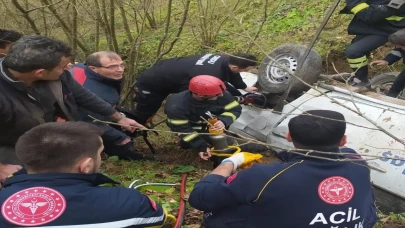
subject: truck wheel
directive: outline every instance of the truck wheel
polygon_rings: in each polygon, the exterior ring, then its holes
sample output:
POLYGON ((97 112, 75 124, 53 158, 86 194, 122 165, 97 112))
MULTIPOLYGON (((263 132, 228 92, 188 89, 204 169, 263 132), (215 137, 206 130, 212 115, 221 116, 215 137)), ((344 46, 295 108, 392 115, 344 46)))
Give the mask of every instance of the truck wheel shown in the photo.
MULTIPOLYGON (((383 73, 376 76, 371 79, 370 82, 371 86, 375 89, 377 93, 384 94, 389 91, 389 90, 393 84, 400 72, 386 72, 388 73, 383 73)), ((405 90, 404 90, 399 94, 399 98, 404 97, 405 93, 405 90)))
MULTIPOLYGON (((258 81, 261 88, 267 93, 282 93, 288 88, 288 84, 292 77, 285 70, 278 68, 275 62, 266 56, 259 67, 258 74, 258 81)), ((278 47, 268 54, 272 58, 289 69, 292 73, 296 71, 300 60, 303 56, 307 47, 303 45, 295 44, 286 44, 278 47)), ((306 82, 311 85, 317 81, 322 70, 322 61, 320 56, 316 51, 312 49, 309 54, 302 67, 302 71, 299 77, 306 82)), ((297 94, 309 89, 310 88, 296 79, 290 93, 293 94, 297 94)))

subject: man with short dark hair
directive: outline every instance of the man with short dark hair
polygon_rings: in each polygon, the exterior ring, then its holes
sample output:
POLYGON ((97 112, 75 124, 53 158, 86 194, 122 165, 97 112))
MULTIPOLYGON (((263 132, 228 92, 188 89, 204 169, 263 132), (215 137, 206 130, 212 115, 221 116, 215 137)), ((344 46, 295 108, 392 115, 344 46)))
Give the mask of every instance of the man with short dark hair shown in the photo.
POLYGON ((40 124, 56 121, 58 117, 71 121, 81 120, 77 108, 82 107, 101 115, 110 117, 128 131, 133 131, 137 127, 144 127, 133 120, 123 116, 104 101, 78 84, 67 70, 67 66, 73 54, 71 48, 60 41, 43 36, 24 36, 13 44, 9 52, 4 59, 0 59, 0 178, 0 183, 6 177, 17 170, 15 166, 9 166, 9 164, 22 164, 15 155, 14 147, 17 140, 23 133, 40 124))
POLYGON ((320 110, 311 110, 291 119, 288 125, 289 131, 286 137, 288 141, 293 143, 294 147, 305 151, 284 152, 283 158, 287 162, 277 162, 270 164, 255 164, 251 168, 235 173, 236 169, 242 165, 252 162, 251 157, 244 153, 238 153, 226 159, 212 172, 196 184, 189 198, 189 202, 192 207, 205 212, 204 219, 204 227, 240 228, 249 227, 279 227, 285 228, 308 227, 320 228, 327 227, 357 227, 372 228, 378 219, 370 179, 370 171, 367 164, 353 149, 343 148, 347 139, 345 135, 346 125, 344 116, 340 113, 334 111, 320 110), (310 149, 318 152, 307 153, 310 149), (347 162, 341 162, 340 159, 347 159, 347 162), (351 157, 359 161, 350 161, 351 157), (349 155, 341 154, 341 152, 349 153, 349 155))
POLYGON ((120 184, 105 176, 98 173, 101 163, 100 155, 103 150, 102 131, 96 126, 82 122, 58 122, 43 124, 35 127, 23 134, 16 143, 16 154, 26 168, 26 173, 22 172, 6 179, 4 187, 0 193, 1 210, 0 227, 30 226, 63 227, 74 226, 81 227, 148 227, 162 225, 167 218, 165 210, 158 204, 148 197, 142 194, 138 190, 121 187, 98 187, 104 184, 120 184))
MULTIPOLYGON (((73 67, 69 70, 77 82, 90 91, 108 103, 114 108, 118 108, 117 105, 119 104, 122 86, 123 76, 125 68, 125 65, 121 58, 117 53, 110 51, 101 51, 90 54, 86 59, 86 62, 73 65, 73 67)), ((99 126, 104 129, 103 140, 106 154, 113 156, 117 156, 121 159, 129 159, 138 160, 145 159, 145 155, 135 151, 134 144, 129 134, 130 133, 125 133, 114 126, 99 122, 94 122, 92 118, 89 115, 100 120, 109 121, 109 118, 88 110, 84 107, 79 107, 78 110, 81 116, 82 120, 99 126)))
POLYGON ((169 94, 182 92, 188 89, 188 85, 191 79, 198 75, 210 75, 218 78, 225 82, 228 90, 236 97, 242 94, 236 89, 242 89, 248 92, 257 92, 257 87, 248 87, 243 81, 239 72, 246 72, 254 68, 257 64, 257 59, 254 55, 240 53, 233 56, 215 54, 209 54, 175 58, 163 60, 159 62, 138 76, 136 84, 137 88, 135 101, 136 105, 135 111, 136 119, 139 123, 144 124, 157 112, 163 102, 169 94))
POLYGON ((6 56, 12 44, 23 36, 19 33, 15 31, 10 30, 0 29, 0 58, 6 56))

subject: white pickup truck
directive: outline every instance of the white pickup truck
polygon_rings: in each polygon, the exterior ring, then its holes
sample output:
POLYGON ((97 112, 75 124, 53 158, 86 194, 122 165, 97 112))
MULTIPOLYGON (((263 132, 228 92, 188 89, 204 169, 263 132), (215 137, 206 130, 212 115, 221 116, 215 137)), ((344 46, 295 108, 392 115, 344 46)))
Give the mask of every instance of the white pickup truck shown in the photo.
MULTIPOLYGON (((377 204, 382 211, 399 213, 405 211, 405 146, 381 131, 375 130, 375 126, 362 117, 334 102, 314 89, 310 89, 284 106, 282 114, 273 113, 271 109, 252 106, 244 106, 241 116, 231 125, 230 131, 284 148, 294 148, 285 138, 289 120, 298 114, 311 109, 321 109, 338 111, 344 114, 347 122, 358 125, 347 124, 347 130, 348 142, 346 146, 352 148, 367 158, 372 158, 365 155, 375 155, 383 157, 368 161, 371 171, 371 179, 376 190, 377 204), (391 158, 404 159, 404 160, 395 160, 391 158)), ((315 88, 325 93, 339 102, 353 109, 359 109, 361 113, 374 121, 380 126, 400 139, 405 141, 405 100, 396 99, 372 92, 362 94, 351 92, 356 89, 345 84, 334 82, 333 85, 318 83, 315 88)), ((265 74, 259 72, 258 86, 262 86, 260 77, 265 77, 268 82, 271 73, 276 71, 267 67, 265 74)), ((243 78, 250 86, 255 84, 254 75, 244 73, 243 78)), ((262 88, 262 93, 269 95, 268 90, 262 88)), ((286 68, 292 65, 285 64, 286 68)))

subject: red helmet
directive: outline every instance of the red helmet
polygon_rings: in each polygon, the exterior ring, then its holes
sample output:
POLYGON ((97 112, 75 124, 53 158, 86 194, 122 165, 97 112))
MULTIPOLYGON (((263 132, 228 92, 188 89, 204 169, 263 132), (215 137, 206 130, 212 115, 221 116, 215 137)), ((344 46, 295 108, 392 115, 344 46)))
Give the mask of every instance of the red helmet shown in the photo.
POLYGON ((206 96, 212 96, 217 95, 223 93, 226 89, 226 87, 224 83, 218 78, 213 76, 205 75, 194 76, 190 81, 189 86, 189 90, 196 94, 206 96))

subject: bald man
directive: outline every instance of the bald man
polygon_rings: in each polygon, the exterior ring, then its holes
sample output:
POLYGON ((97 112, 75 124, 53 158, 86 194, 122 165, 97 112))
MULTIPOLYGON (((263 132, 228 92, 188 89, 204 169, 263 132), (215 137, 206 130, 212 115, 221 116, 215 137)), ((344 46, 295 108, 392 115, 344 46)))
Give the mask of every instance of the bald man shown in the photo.
MULTIPOLYGON (((87 58, 85 63, 75 64, 70 70, 76 81, 83 86, 111 105, 114 109, 119 104, 123 75, 125 69, 125 65, 121 58, 117 53, 110 51, 101 51, 90 54, 87 58)), ((98 125, 104 129, 104 133, 102 136, 104 142, 105 152, 110 156, 117 156, 121 159, 130 160, 128 159, 137 160, 146 159, 145 155, 136 152, 130 136, 120 130, 104 123, 94 123, 92 119, 88 116, 90 115, 100 120, 108 121, 106 118, 88 110, 83 108, 79 108, 79 113, 81 114, 82 120, 91 123, 98 125)))

